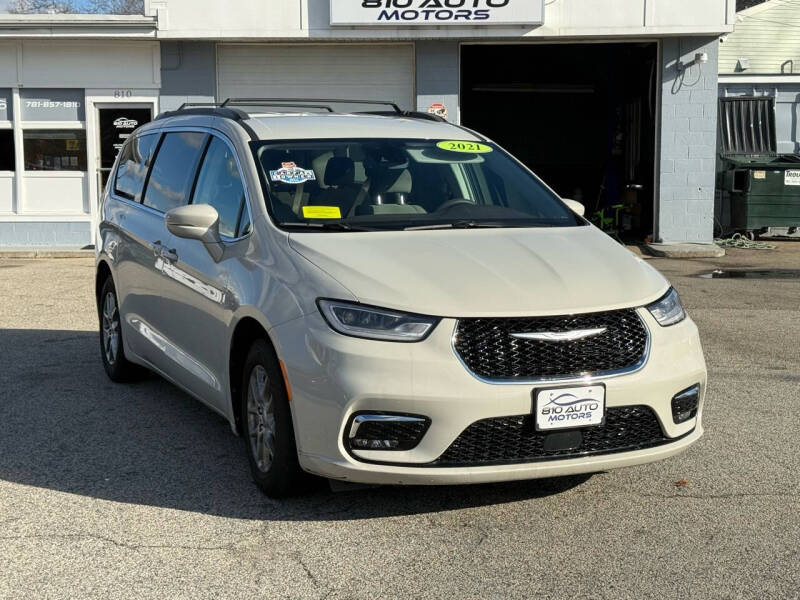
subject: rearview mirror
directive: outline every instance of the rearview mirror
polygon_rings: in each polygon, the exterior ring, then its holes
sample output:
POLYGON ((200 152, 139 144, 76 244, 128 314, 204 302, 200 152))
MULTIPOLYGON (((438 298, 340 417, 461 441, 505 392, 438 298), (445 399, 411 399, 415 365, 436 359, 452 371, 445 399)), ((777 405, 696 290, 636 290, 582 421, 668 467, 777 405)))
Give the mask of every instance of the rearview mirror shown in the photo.
POLYGON ((206 204, 194 204, 175 208, 165 213, 165 221, 168 231, 178 237, 188 239, 195 239, 202 242, 215 261, 222 259, 223 249, 218 227, 219 217, 217 210, 206 204))
POLYGON ((563 202, 574 212, 580 216, 585 216, 585 208, 583 204, 574 200, 568 199, 563 199, 563 202))

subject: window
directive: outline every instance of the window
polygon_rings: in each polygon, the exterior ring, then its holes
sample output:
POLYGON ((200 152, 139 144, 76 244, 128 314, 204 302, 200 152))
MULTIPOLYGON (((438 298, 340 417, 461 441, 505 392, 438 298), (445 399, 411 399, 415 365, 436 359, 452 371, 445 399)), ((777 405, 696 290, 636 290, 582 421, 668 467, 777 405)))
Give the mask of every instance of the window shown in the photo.
POLYGON ((14 141, 13 130, 9 129, 0 130, 0 171, 15 171, 15 162, 14 141))
POLYGON ((86 135, 84 130, 27 130, 23 132, 24 158, 25 170, 32 171, 87 171, 86 144, 86 135))
POLYGON ((187 204, 197 167, 204 147, 207 134, 198 132, 175 132, 165 134, 155 159, 145 193, 143 203, 147 206, 163 212, 187 204))
POLYGON ((156 145, 159 138, 159 134, 140 135, 130 141, 123 147, 119 162, 115 184, 115 191, 118 195, 132 200, 141 201, 141 194, 147 172, 150 166, 156 145))
POLYGON ((296 142, 254 141, 251 145, 260 168, 271 215, 281 225, 317 231, 334 231, 366 229, 395 230, 452 226, 513 227, 564 227, 585 226, 586 222, 570 210, 555 194, 511 156, 495 145, 457 140, 373 139, 324 140, 296 142), (359 182, 359 172, 365 175, 359 182))
POLYGON ((245 233, 244 227, 238 228, 243 215, 247 217, 247 211, 242 181, 234 153, 227 144, 215 136, 208 147, 198 179, 193 198, 193 204, 206 204, 215 208, 219 214, 219 231, 221 235, 232 238, 237 237, 237 230, 241 236, 245 233))

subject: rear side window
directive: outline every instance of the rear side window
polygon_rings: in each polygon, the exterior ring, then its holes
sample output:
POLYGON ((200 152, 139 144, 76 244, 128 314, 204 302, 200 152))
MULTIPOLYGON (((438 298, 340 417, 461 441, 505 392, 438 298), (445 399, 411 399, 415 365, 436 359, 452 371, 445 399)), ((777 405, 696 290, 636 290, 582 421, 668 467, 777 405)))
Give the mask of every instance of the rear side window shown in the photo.
POLYGON ((115 193, 123 197, 140 202, 146 174, 150 166, 156 145, 160 134, 150 134, 138 136, 125 145, 120 156, 119 165, 115 182, 115 193))
POLYGON ((163 212, 187 204, 199 161, 204 147, 207 134, 198 132, 173 132, 165 134, 156 156, 148 182, 143 201, 144 205, 163 212))
POLYGON ((217 137, 213 137, 202 164, 193 198, 193 204, 207 204, 215 208, 219 214, 219 231, 222 236, 233 238, 246 232, 239 230, 239 225, 247 211, 243 184, 234 153, 226 143, 217 137))

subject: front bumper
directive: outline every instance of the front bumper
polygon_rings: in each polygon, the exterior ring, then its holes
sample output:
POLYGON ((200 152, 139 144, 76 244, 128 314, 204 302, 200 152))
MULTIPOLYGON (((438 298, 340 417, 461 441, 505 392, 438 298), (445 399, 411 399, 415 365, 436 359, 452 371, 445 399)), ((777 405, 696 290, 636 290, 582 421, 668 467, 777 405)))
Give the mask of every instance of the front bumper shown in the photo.
POLYGON ((284 362, 292 390, 292 409, 300 463, 308 471, 331 478, 357 482, 385 484, 452 484, 502 481, 575 474, 640 464, 672 456, 687 448, 702 435, 701 419, 706 383, 706 369, 696 325, 689 319, 673 327, 661 328, 645 309, 638 311, 651 333, 650 352, 646 364, 637 372, 591 380, 605 383, 607 407, 643 405, 653 409, 666 437, 677 441, 648 449, 530 463, 483 466, 429 467, 469 425, 482 419, 529 414, 532 410, 532 388, 558 384, 487 383, 473 376, 458 359, 450 343, 456 321, 445 318, 427 340, 414 344, 372 341, 343 336, 332 331, 316 312, 272 330, 279 355, 284 362), (346 424, 352 414, 363 411, 382 411, 423 415, 431 419, 430 427, 418 446, 408 451, 348 451, 344 444, 346 424), (701 402, 696 418, 676 426, 672 417, 671 399, 674 395, 699 382, 701 402))

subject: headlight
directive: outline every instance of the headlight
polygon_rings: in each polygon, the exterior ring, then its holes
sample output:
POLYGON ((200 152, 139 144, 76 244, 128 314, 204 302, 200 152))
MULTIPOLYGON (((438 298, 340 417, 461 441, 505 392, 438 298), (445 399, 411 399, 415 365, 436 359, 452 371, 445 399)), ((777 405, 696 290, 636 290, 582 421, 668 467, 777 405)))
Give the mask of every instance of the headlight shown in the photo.
POLYGON ((319 299, 318 305, 321 312, 330 327, 336 331, 345 335, 376 340, 404 342, 417 342, 426 338, 441 319, 431 317, 399 312, 347 302, 319 299))
POLYGON ((679 296, 674 288, 671 288, 661 299, 646 307, 661 326, 665 327, 676 324, 682 321, 686 318, 686 313, 683 307, 679 296))

